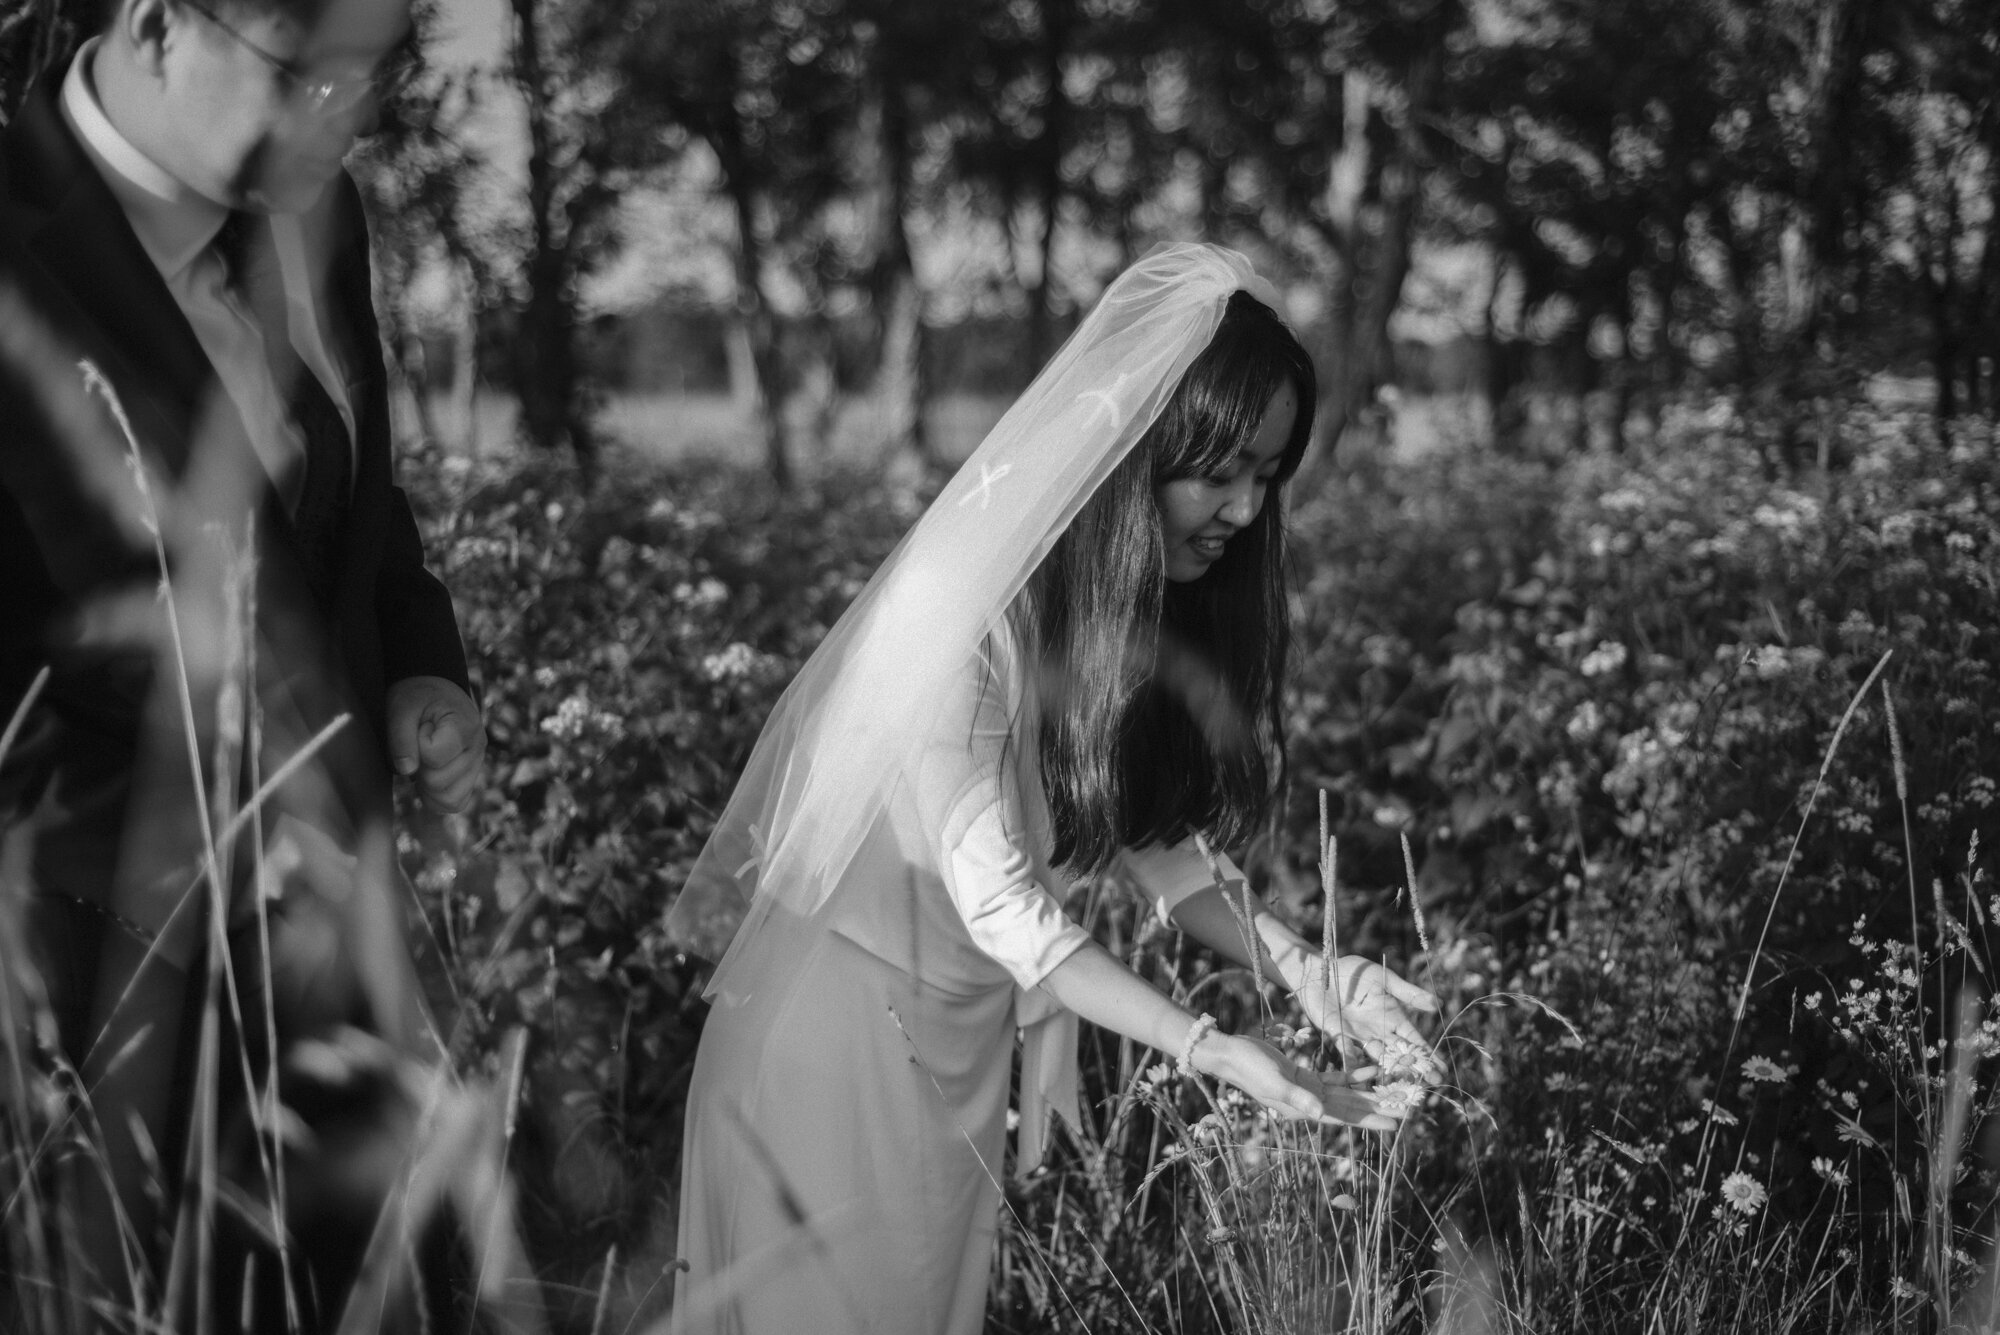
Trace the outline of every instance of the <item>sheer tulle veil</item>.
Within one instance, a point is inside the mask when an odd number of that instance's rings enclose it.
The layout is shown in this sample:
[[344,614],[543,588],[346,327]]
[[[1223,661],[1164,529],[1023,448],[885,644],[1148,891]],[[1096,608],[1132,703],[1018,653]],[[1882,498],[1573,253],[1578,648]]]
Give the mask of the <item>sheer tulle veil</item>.
[[720,963],[710,991],[726,990],[731,963],[774,909],[811,915],[840,882],[924,740],[924,728],[1065,526],[1156,419],[1192,360],[1213,337],[1230,294],[1241,288],[1281,312],[1275,293],[1237,252],[1210,245],[1172,244],[1157,248],[1116,278],[1084,321],[992,430],[893,552],[780,698],[714,831],[667,916],[667,934],[680,947]]

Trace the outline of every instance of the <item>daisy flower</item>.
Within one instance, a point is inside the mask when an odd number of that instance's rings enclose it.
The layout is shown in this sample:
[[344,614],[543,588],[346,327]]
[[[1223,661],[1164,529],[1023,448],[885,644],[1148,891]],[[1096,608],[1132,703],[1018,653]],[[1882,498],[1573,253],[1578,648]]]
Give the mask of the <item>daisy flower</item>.
[[1744,1215],[1752,1215],[1761,1210],[1767,1199],[1766,1189],[1748,1173],[1738,1171],[1731,1174],[1722,1181],[1720,1192],[1723,1202]]
[[1778,1064],[1766,1057],[1760,1055],[1751,1057],[1743,1063],[1742,1070],[1744,1075],[1754,1081],[1773,1083],[1783,1083],[1786,1078],[1786,1073]]

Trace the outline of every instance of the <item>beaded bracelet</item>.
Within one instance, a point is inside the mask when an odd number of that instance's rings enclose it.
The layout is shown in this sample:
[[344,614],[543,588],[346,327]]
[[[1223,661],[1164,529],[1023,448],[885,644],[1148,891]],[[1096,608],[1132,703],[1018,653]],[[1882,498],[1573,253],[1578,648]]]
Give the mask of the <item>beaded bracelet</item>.
[[1193,1021],[1182,1043],[1176,1067],[1182,1076],[1192,1078],[1197,1075],[1192,1059],[1193,1051],[1197,1044],[1216,1029],[1217,1023],[1212,1015],[1204,1013]]

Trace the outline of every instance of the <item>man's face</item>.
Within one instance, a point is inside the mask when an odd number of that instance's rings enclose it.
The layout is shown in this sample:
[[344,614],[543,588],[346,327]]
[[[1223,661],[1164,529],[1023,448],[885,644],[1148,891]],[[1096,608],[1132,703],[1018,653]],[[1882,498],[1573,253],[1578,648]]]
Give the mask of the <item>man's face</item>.
[[266,212],[294,212],[310,206],[337,172],[356,135],[372,122],[375,106],[369,82],[408,31],[408,0],[327,0],[310,26],[283,12],[213,0],[165,0],[171,16],[162,58],[164,134],[170,139],[173,162],[163,163],[190,188],[224,206]]

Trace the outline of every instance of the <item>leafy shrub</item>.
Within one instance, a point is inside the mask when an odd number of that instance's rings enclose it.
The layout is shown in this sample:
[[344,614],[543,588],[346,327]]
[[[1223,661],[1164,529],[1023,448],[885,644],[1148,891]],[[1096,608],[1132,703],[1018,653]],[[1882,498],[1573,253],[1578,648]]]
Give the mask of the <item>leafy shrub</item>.
[[[1487,1069],[1463,1073],[1492,1102],[1493,1125],[1467,1142],[1428,1145],[1430,1199],[1472,1180],[1492,1199],[1630,1183],[1588,1253],[1603,1329],[1632,1319],[1631,1287],[1698,1253],[1720,1185],[1747,1170],[1770,1196],[1768,1239],[1819,1235],[1845,1209],[1823,1252],[1786,1250],[1791,1282],[1844,1270],[1844,1299],[1876,1302],[1925,1277],[1906,1269],[1939,1144],[1943,1073],[1939,1051],[1961,985],[1991,951],[1972,841],[1992,820],[2000,706],[1990,666],[2000,643],[2000,490],[1985,436],[1931,444],[1929,423],[1864,408],[1840,424],[1848,470],[1775,483],[1762,474],[1749,425],[1721,403],[1682,407],[1648,453],[1543,463],[1458,455],[1391,471],[1381,482],[1336,483],[1299,506],[1299,547],[1309,553],[1293,766],[1346,799],[1340,841],[1358,862],[1356,906],[1391,926],[1392,955],[1415,944],[1384,911],[1401,881],[1392,842],[1406,828],[1423,848],[1418,891],[1447,948],[1432,965],[1443,991],[1466,998],[1496,987],[1538,995],[1580,1027],[1571,1040],[1502,1010],[1475,1015]],[[1865,995],[1900,1018],[1868,1026],[1805,1008],[1811,996]],[[1534,1231],[1506,1208],[1478,1222],[1516,1252],[1535,1250]],[[1991,1218],[1963,1198],[1951,1228],[1990,1232]],[[1833,1193],[1815,1163],[1851,1170],[1852,1194]]]
[[[2000,616],[2000,481],[1986,438],[1932,442],[1927,423],[1862,408],[1839,424],[1843,470],[1772,482],[1759,465],[1754,427],[1721,403],[1679,407],[1644,452],[1541,462],[1462,452],[1293,488],[1299,649],[1289,701],[1291,800],[1245,859],[1271,899],[1315,936],[1320,912],[1313,792],[1332,796],[1345,946],[1405,962],[1446,999],[1459,1100],[1417,1118],[1377,1172],[1375,1257],[1370,1329],[1418,1329],[1452,1304],[1494,1304],[1515,1329],[1762,1328],[1832,1326],[1962,1288],[1993,1228],[1973,1145],[1993,1089],[1977,1038],[1957,1086],[1947,1077],[1958,989],[1995,959],[1973,835],[1992,847]],[[421,457],[406,464],[436,563],[457,597],[488,707],[493,784],[467,827],[413,823],[407,854],[437,940],[435,977],[466,1054],[496,1062],[505,1031],[526,1028],[532,1111],[520,1160],[554,1294],[578,1293],[570,1323],[587,1322],[615,1243],[614,1305],[656,1310],[669,1260],[681,1099],[699,1024],[698,970],[662,942],[657,926],[778,691],[920,508],[922,498],[869,477],[833,474],[796,499],[729,465],[614,466],[590,496],[545,464]],[[1084,1064],[1091,1128],[1027,1184],[1010,1182],[990,1328],[1037,1330],[1066,1310],[1094,1328],[1223,1329],[1226,1286],[1195,1181],[1166,1152],[1201,1110],[1134,1093],[1152,1059],[1111,1035],[1091,1035]],[[1240,1027],[1261,1022],[1251,983],[1150,926],[1116,885],[1078,886],[1070,907],[1141,972]],[[1409,911],[1402,838],[1415,845],[1414,892],[1433,929],[1426,954]],[[1532,994],[1575,1027],[1504,998]]]
[[489,783],[478,811],[458,827],[409,810],[404,853],[429,919],[437,1003],[453,1017],[460,1058],[495,1063],[510,1029],[528,1034],[529,1147],[520,1158],[535,1252],[549,1264],[555,1304],[612,1245],[643,1258],[631,1304],[656,1307],[667,1291],[655,1282],[672,1251],[680,1114],[700,1021],[698,966],[664,942],[659,923],[670,893],[684,877],[779,691],[920,508],[915,496],[857,478],[831,478],[816,497],[786,498],[746,471],[694,464],[667,472],[615,460],[588,496],[570,474],[539,459],[488,464],[428,453],[403,462],[435,569],[453,591],[487,717]]
[[[1840,424],[1847,470],[1778,482],[1764,476],[1750,425],[1721,404],[1685,404],[1646,453],[1545,462],[1461,453],[1300,486],[1292,500],[1301,639],[1290,704],[1293,801],[1252,868],[1306,931],[1318,915],[1311,792],[1334,797],[1349,942],[1412,965],[1445,1000],[1458,1096],[1412,1124],[1359,1205],[1375,1270],[1348,1268],[1342,1328],[1415,1330],[1470,1301],[1497,1330],[1814,1329],[1959,1311],[1989,1258],[1993,1174],[1967,1154],[1993,1106],[1992,921],[1974,836],[1991,842],[1999,708],[1989,667],[2000,645],[2000,491],[1985,437],[1931,444],[1928,423],[1864,408]],[[1162,1330],[1225,1328],[1227,1266],[1157,1250],[1202,1251],[1198,1183],[1180,1178],[1178,1205],[1146,1207],[1176,1222],[1135,1268],[1124,1234],[1148,1197],[1103,1198],[1104,1183],[1140,1181],[1163,1160],[1157,1133],[1140,1131],[1151,1158],[1106,1167],[1119,1136],[1092,1133],[1023,1205],[1015,1251],[1072,1258],[1072,1288],[1101,1291],[1104,1268],[1149,1282],[1123,1319]],[[1085,1076],[1106,1111],[1128,1102],[1134,1064],[1100,1047]],[[1132,953],[1144,971],[1187,989],[1206,977],[1168,937]],[[1405,907],[1404,835],[1421,849],[1414,881],[1436,940],[1427,956]],[[1045,1279],[995,1303],[1018,1314],[1053,1286]],[[1273,1142],[1274,1130],[1236,1127],[1235,1151]],[[1569,1031],[1507,995],[1533,996],[1573,1023]],[[1065,1227],[1096,1240],[1105,1257],[1061,1246]],[[1190,1161],[1222,1151],[1168,1135]],[[1964,982],[1985,999],[1955,1020]]]

